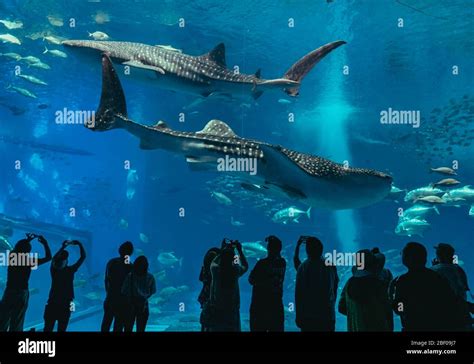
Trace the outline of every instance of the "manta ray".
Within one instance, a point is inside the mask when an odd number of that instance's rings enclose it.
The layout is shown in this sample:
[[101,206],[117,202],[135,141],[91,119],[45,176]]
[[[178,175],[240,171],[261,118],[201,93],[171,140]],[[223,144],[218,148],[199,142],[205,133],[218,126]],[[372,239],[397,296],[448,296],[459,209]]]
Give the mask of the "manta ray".
[[237,172],[242,181],[242,187],[285,196],[310,206],[334,210],[358,208],[373,204],[385,198],[390,192],[392,179],[389,175],[371,169],[351,168],[320,157],[295,151],[282,146],[240,137],[224,122],[217,120],[210,120],[201,131],[193,132],[175,131],[162,121],[150,126],[139,124],[128,118],[125,96],[120,81],[109,56],[105,53],[102,57],[102,92],[99,106],[94,119],[85,126],[94,131],[107,131],[113,129],[123,129],[140,139],[140,149],[161,149],[182,155],[193,169],[212,169],[216,171],[219,160],[226,157],[255,159],[257,164],[256,173]]
[[178,50],[162,46],[154,46],[138,43],[114,41],[68,40],[61,43],[66,46],[92,49],[109,55],[113,60],[130,67],[132,76],[136,74],[141,78],[156,80],[159,87],[175,91],[189,93],[203,97],[215,96],[232,99],[252,97],[256,100],[266,90],[281,89],[291,96],[298,96],[300,83],[305,76],[323,57],[336,48],[347,42],[340,40],[325,45],[307,54],[290,67],[283,77],[274,79],[262,79],[260,69],[254,75],[240,74],[226,67],[225,46],[221,43],[208,53],[200,56],[193,56],[182,53]]

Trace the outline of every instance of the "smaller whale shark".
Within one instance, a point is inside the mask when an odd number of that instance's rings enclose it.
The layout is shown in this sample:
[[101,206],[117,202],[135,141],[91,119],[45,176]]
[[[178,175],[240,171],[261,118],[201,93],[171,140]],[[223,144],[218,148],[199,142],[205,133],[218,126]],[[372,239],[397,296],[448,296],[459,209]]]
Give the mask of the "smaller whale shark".
[[102,91],[100,103],[94,119],[85,125],[92,131],[104,131],[120,128],[139,138],[141,149],[164,149],[184,156],[192,169],[218,171],[219,160],[231,158],[238,159],[253,159],[257,164],[256,173],[248,173],[244,171],[237,171],[242,181],[243,188],[249,185],[259,186],[259,190],[296,200],[309,206],[334,210],[341,209],[349,209],[363,207],[383,200],[390,193],[392,178],[388,175],[371,169],[351,168],[320,157],[291,150],[282,146],[240,137],[224,122],[212,119],[200,132],[184,132],[171,129],[167,124],[161,121],[152,126],[145,126],[128,119],[125,96],[118,76],[108,55],[104,54],[102,58]]
[[290,67],[283,77],[274,79],[262,79],[259,70],[253,75],[237,73],[226,67],[225,46],[221,43],[208,53],[200,56],[191,56],[163,46],[153,46],[139,43],[112,41],[78,40],[68,40],[61,43],[66,46],[92,49],[109,55],[111,59],[132,68],[132,77],[136,72],[139,77],[158,81],[157,85],[162,88],[180,92],[189,93],[203,97],[216,96],[232,99],[237,98],[245,98],[249,95],[256,99],[266,90],[281,89],[291,96],[298,96],[301,81],[321,59],[334,49],[346,43],[340,40],[322,46],[307,54]]

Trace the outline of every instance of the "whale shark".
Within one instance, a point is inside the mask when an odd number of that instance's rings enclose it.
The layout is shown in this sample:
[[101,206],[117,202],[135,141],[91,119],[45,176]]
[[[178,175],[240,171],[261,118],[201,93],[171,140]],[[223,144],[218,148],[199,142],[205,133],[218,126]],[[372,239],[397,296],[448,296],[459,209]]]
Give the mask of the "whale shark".
[[389,194],[393,177],[376,170],[350,167],[316,156],[292,150],[282,146],[240,137],[224,122],[219,120],[210,120],[201,131],[192,132],[173,130],[163,120],[149,126],[138,123],[128,118],[126,100],[120,80],[108,54],[102,54],[102,90],[99,105],[94,118],[84,125],[89,129],[96,132],[123,129],[140,140],[140,148],[145,150],[160,149],[183,155],[192,170],[213,170],[217,173],[219,160],[227,158],[254,159],[257,164],[256,173],[248,173],[244,171],[236,171],[241,179],[243,188],[252,187],[260,191],[287,197],[313,207],[332,210],[360,208],[379,202]]
[[226,67],[225,46],[222,42],[208,53],[200,56],[193,56],[182,53],[169,47],[155,46],[139,43],[115,41],[68,40],[61,43],[66,46],[91,49],[107,54],[115,61],[130,67],[130,72],[133,77],[136,73],[138,78],[158,81],[157,85],[162,88],[197,95],[206,98],[210,96],[215,96],[227,99],[235,99],[252,97],[257,100],[266,90],[279,89],[294,97],[298,95],[301,81],[321,59],[334,49],[347,42],[340,40],[329,43],[318,48],[307,54],[290,67],[286,73],[280,78],[272,79],[262,79],[260,69],[254,75],[240,74]]

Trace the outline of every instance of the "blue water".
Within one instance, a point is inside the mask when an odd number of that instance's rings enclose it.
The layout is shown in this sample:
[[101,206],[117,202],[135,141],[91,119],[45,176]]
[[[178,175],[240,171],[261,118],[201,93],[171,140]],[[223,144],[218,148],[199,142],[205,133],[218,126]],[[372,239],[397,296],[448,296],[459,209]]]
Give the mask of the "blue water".
[[[313,207],[310,220],[303,216],[298,223],[278,224],[270,219],[277,210],[291,206],[306,209],[304,205],[280,198],[265,200],[242,190],[236,182],[219,173],[190,171],[182,156],[138,149],[138,140],[125,132],[92,133],[81,125],[59,125],[54,121],[57,110],[96,110],[101,92],[100,57],[83,58],[79,51],[48,44],[41,35],[51,34],[66,39],[87,39],[88,32],[103,31],[114,40],[170,45],[192,55],[202,55],[224,41],[228,68],[238,65],[242,73],[252,74],[260,67],[264,78],[279,78],[302,55],[326,43],[341,39],[348,42],[325,57],[303,81],[298,98],[292,99],[282,92],[267,92],[256,101],[207,100],[195,105],[196,96],[164,90],[154,83],[143,84],[122,76],[130,118],[146,125],[163,119],[175,130],[200,131],[211,118],[226,121],[238,135],[269,142],[358,167],[371,168],[391,174],[397,187],[410,190],[443,178],[429,173],[430,167],[449,166],[458,161],[458,178],[463,185],[474,184],[472,132],[474,128],[473,1],[410,1],[410,7],[391,0],[341,1],[195,1],[55,1],[51,0],[1,1],[0,19],[21,20],[24,28],[8,30],[0,24],[0,34],[9,33],[21,39],[22,45],[0,43],[0,53],[12,52],[39,57],[52,68],[47,70],[28,67],[26,63],[0,57],[1,84],[0,89],[0,163],[1,167],[0,214],[29,221],[33,231],[51,223],[59,228],[59,234],[45,233],[55,251],[70,232],[61,232],[61,226],[90,234],[87,260],[75,278],[85,280],[76,290],[77,313],[102,305],[104,268],[107,260],[116,255],[118,244],[129,239],[150,259],[152,274],[165,270],[166,280],[157,282],[159,291],[168,286],[182,287],[163,304],[156,304],[149,323],[156,330],[196,330],[199,307],[196,298],[200,288],[198,277],[204,252],[226,237],[246,242],[261,241],[270,233],[279,236],[284,243],[284,254],[290,264],[294,247],[299,235],[316,235],[323,241],[326,251],[350,252],[376,246],[387,253],[388,266],[395,275],[404,272],[399,253],[406,242],[416,239],[426,245],[431,262],[436,242],[451,242],[470,279],[474,280],[472,236],[474,221],[467,206],[441,208],[441,214],[429,217],[430,228],[421,236],[408,237],[395,235],[398,208],[410,207],[404,202],[384,201],[362,209],[333,212]],[[49,270],[44,266],[32,274],[30,287],[38,290],[31,296],[26,326],[40,323],[50,284]],[[407,125],[382,125],[379,112],[388,108],[420,111],[423,119],[420,129]],[[462,125],[448,119],[445,132],[440,130],[441,116],[434,109],[448,110],[454,105],[462,105],[467,110]],[[70,330],[99,330],[101,311],[94,315],[71,324]],[[247,327],[250,287],[245,276],[241,279],[243,327]],[[284,304],[293,303],[295,273],[288,263]],[[157,262],[159,252],[173,252],[183,263],[164,268]],[[24,73],[45,80],[49,86],[36,85],[15,76],[16,66]],[[228,207],[211,198],[212,191],[224,193],[234,202]],[[37,96],[35,100],[6,89],[10,85],[27,89]],[[42,53],[45,47],[66,51],[68,58],[58,58]],[[13,243],[22,237],[26,229],[16,228],[8,239]],[[287,329],[295,329],[293,312],[287,312]],[[457,134],[463,136],[463,143],[447,149]],[[63,19],[64,26],[53,26],[47,16]],[[337,316],[337,330],[345,330],[345,317]],[[348,277],[346,268],[340,268],[341,286]],[[134,171],[127,183],[127,160]],[[1,280],[6,278],[6,268],[0,267]],[[231,220],[243,222],[242,226],[231,225]],[[288,114],[293,113],[295,122],[288,122]],[[185,122],[180,122],[180,112],[185,114]],[[20,161],[21,169],[15,169],[15,161]]]

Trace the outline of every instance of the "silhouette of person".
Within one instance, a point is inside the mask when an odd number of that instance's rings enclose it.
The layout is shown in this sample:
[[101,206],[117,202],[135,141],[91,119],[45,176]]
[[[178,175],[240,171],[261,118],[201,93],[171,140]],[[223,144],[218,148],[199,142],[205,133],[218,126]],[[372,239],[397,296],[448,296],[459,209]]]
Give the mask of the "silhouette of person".
[[280,239],[275,236],[266,237],[268,256],[258,261],[249,276],[249,283],[253,286],[250,310],[250,331],[279,332],[284,331],[283,285],[286,268],[286,261],[281,256],[282,243]]
[[[9,263],[8,267],[6,288],[0,303],[0,332],[9,331],[23,331],[24,321],[29,299],[29,280],[32,269],[35,269],[51,260],[51,251],[47,241],[44,237],[33,234],[27,234],[27,238],[18,241],[14,248],[10,253],[8,259]],[[30,257],[31,249],[32,251],[31,241],[38,237],[38,242],[43,245],[46,257],[37,259]],[[18,264],[9,264],[15,259]]]
[[[67,240],[63,242],[62,246],[54,256],[50,268],[52,282],[48,300],[44,313],[44,331],[49,332],[53,331],[56,320],[58,324],[57,328],[58,332],[64,332],[67,328],[71,314],[71,304],[74,298],[74,288],[73,283],[75,274],[83,263],[86,257],[86,253],[82,244],[78,240],[69,241]],[[80,258],[72,265],[68,266],[68,260],[69,254],[66,248],[71,245],[75,245],[79,247],[80,251]]]
[[393,295],[392,299],[394,312],[401,316],[402,328],[403,331],[443,331],[458,330],[462,329],[462,319],[456,309],[456,301],[455,296],[448,283],[441,275],[430,269],[426,268],[427,254],[426,248],[422,244],[415,242],[409,242],[404,248],[402,252],[402,262],[408,268],[408,272],[394,279],[390,290]]
[[133,244],[128,240],[119,246],[119,257],[113,258],[106,264],[105,281],[106,297],[104,301],[104,314],[101,326],[101,332],[109,332],[113,322],[113,332],[121,332],[124,330],[125,318],[125,308],[127,301],[121,291],[125,279],[132,269],[131,256],[134,250]]
[[156,283],[153,275],[148,272],[149,263],[145,256],[138,256],[133,264],[133,270],[126,276],[122,289],[122,293],[127,299],[125,327],[125,332],[131,332],[135,323],[136,323],[136,332],[144,332],[145,330],[149,315],[149,309],[148,300],[156,291]]
[[198,297],[198,301],[201,306],[201,313],[200,317],[201,329],[202,332],[206,332],[211,331],[212,319],[212,311],[209,303],[210,301],[210,294],[212,278],[211,271],[211,264],[215,257],[220,253],[220,249],[215,247],[210,249],[206,252],[203,262],[203,265],[200,272],[199,279],[203,284],[201,291]]
[[[298,239],[294,257],[294,266],[297,271],[295,293],[296,317],[296,325],[303,331],[335,331],[335,305],[337,294],[337,288],[339,280],[337,273],[336,267],[331,265],[326,265],[324,259],[322,259],[323,245],[318,238],[309,236],[307,237],[302,236]],[[307,258],[302,264],[299,258],[299,253],[300,247],[304,242],[306,245]]]
[[375,270],[375,276],[383,282],[384,286],[384,290],[387,298],[386,303],[386,312],[387,318],[389,325],[389,331],[393,331],[394,327],[393,318],[393,312],[391,304],[388,293],[390,285],[393,279],[393,275],[391,271],[387,268],[385,268],[385,263],[386,259],[384,254],[380,252],[379,248],[375,247],[371,251],[374,256],[376,261]]
[[460,312],[464,312],[465,320],[466,324],[465,325],[467,329],[471,329],[471,318],[469,312],[469,305],[467,299],[467,292],[470,291],[467,276],[462,267],[454,263],[454,257],[455,249],[449,244],[441,243],[435,246],[436,252],[436,258],[433,262],[431,269],[439,274],[447,280],[457,299],[458,309]]
[[[216,256],[211,264],[211,277],[212,275],[210,302],[214,322],[211,328],[212,331],[221,332],[234,332],[241,331],[240,312],[240,293],[238,279],[248,271],[248,263],[242,249],[242,245],[237,241],[231,241],[228,245],[224,238],[220,254]],[[234,253],[237,249],[237,255]]]
[[367,249],[358,251],[359,256],[363,256],[364,267],[354,266],[352,270],[353,276],[346,283],[342,291],[338,309],[340,313],[347,316],[347,327],[349,332],[372,331],[391,331],[390,323],[387,314],[387,307],[390,307],[387,292],[387,287],[384,281],[378,278],[379,268],[379,263],[375,255]]

